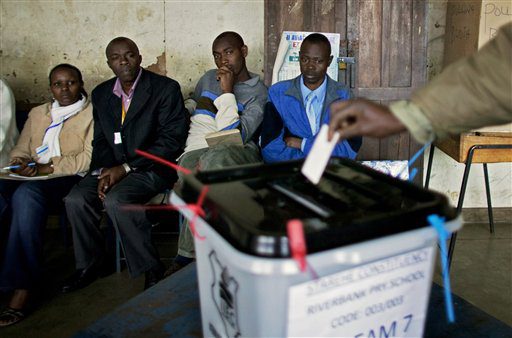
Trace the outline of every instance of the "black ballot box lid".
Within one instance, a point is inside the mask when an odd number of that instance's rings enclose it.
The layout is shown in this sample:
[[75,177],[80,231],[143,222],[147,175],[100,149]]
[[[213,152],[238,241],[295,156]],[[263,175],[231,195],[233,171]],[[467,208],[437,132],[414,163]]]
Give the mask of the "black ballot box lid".
[[185,175],[183,184],[175,192],[187,203],[196,203],[203,186],[208,185],[208,192],[203,207],[206,213],[204,220],[236,249],[247,254],[265,257],[290,257],[286,227],[289,219],[299,219],[303,222],[308,254],[374,239],[428,226],[427,215],[437,214],[449,221],[456,217],[455,209],[450,206],[445,196],[386,175],[348,159],[332,158],[318,186],[313,184],[299,172],[304,161],[295,161],[264,165],[248,165],[219,170],[200,172],[195,175]]

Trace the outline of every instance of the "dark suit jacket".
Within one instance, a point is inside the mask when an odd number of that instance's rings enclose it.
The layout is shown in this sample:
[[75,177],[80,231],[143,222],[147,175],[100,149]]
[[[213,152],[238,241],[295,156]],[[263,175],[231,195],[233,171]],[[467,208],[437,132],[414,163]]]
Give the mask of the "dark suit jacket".
[[[91,97],[93,105],[94,129],[93,150],[90,170],[92,171],[103,167],[107,168],[126,163],[133,169],[137,171],[147,171],[152,170],[171,184],[176,180],[176,172],[171,168],[160,165],[135,153],[136,149],[143,150],[173,162],[179,157],[183,150],[188,132],[188,116],[184,107],[183,100],[179,84],[172,79],[143,70],[132,99],[124,122],[121,126],[121,99],[112,93],[116,78],[111,79],[98,85],[93,91]],[[114,135],[117,131],[121,133],[122,143],[114,144]]]

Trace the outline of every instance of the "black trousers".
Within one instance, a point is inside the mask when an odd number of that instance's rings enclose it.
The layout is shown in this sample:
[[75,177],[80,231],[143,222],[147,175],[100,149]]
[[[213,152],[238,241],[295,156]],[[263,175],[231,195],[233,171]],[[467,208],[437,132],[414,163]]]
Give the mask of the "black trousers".
[[158,268],[161,264],[157,251],[151,240],[151,223],[143,210],[131,210],[127,205],[134,204],[145,204],[155,195],[161,192],[168,187],[169,183],[153,172],[132,172],[111,188],[107,195],[103,204],[99,198],[97,191],[98,180],[96,176],[88,175],[79,182],[64,199],[68,217],[72,225],[75,257],[77,269],[84,269],[104,255],[105,240],[99,226],[102,210],[106,211],[120,235],[121,241],[125,254],[129,273],[133,278],[153,268]]

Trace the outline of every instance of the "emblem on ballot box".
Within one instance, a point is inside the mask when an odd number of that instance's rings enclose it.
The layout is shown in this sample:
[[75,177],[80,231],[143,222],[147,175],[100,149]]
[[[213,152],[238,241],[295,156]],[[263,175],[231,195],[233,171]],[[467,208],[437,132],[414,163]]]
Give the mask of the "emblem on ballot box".
[[218,328],[216,328],[210,323],[209,327],[212,334],[218,337],[239,337],[241,336],[238,323],[238,311],[237,300],[238,282],[231,276],[227,267],[222,266],[214,250],[209,253],[209,259],[212,271],[211,294],[214,303],[217,309],[224,327],[224,332],[218,332]]

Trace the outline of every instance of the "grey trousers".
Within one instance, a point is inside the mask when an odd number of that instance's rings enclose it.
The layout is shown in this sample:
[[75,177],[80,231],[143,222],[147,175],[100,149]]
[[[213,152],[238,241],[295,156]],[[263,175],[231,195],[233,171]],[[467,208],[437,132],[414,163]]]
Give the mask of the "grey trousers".
[[129,174],[119,182],[107,193],[104,203],[98,198],[97,189],[98,182],[97,177],[89,175],[82,179],[65,198],[66,211],[73,230],[74,251],[77,269],[84,269],[105,255],[105,242],[99,227],[102,210],[106,211],[120,235],[121,241],[125,254],[129,273],[134,278],[144,272],[161,265],[157,251],[151,240],[151,222],[147,219],[145,210],[128,210],[122,206],[128,204],[144,204],[154,196],[169,186],[167,182],[153,172],[134,172]]
[[[245,164],[258,163],[263,162],[258,147],[251,145],[242,146],[228,145],[220,145],[212,148],[205,148],[192,151],[185,153],[180,160],[178,165],[194,171],[205,171],[218,169],[222,169]],[[194,239],[187,219],[186,218],[180,229],[178,244],[178,255],[190,258],[195,258]],[[178,184],[182,183],[182,174],[178,174],[179,176]]]

